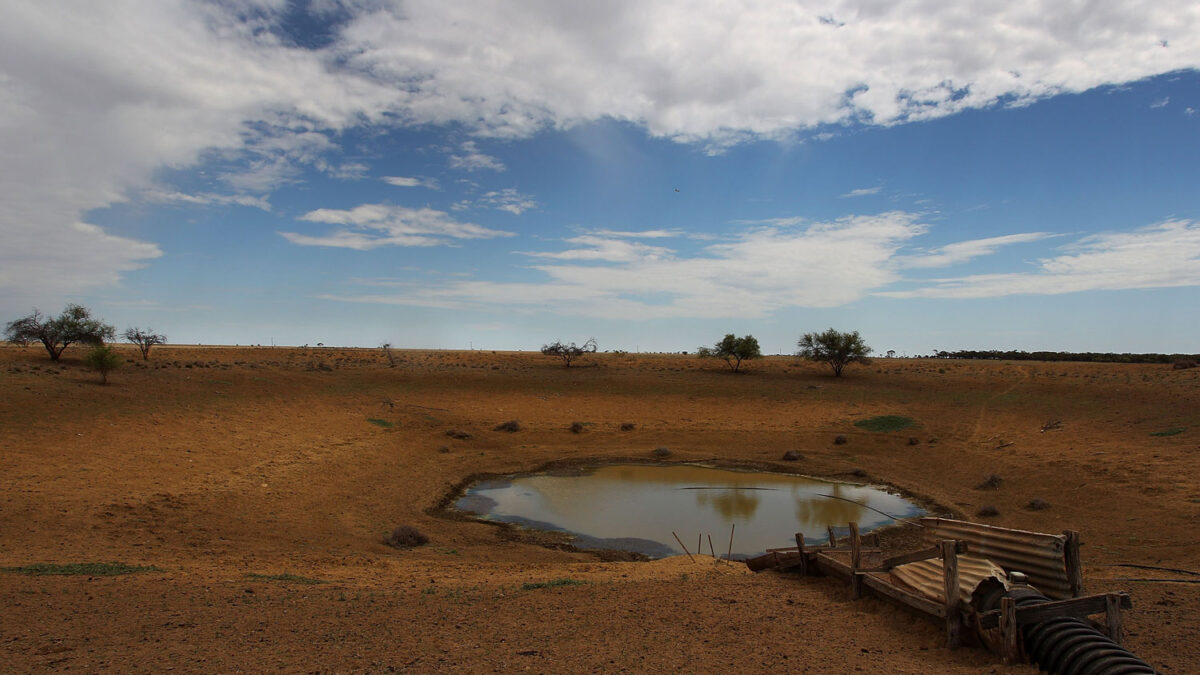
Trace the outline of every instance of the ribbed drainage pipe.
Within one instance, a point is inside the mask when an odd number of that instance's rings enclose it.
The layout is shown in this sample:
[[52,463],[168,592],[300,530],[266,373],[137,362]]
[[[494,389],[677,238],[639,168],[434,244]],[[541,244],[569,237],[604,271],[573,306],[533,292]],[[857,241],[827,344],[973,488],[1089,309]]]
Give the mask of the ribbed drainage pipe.
[[[1060,617],[1021,627],[1026,654],[1044,671],[1064,675],[1115,675],[1156,673],[1155,669],[1126,649],[1114,642],[1083,620],[1071,617]],[[1043,603],[1051,601],[1035,590],[1027,588],[1014,588],[1003,595],[1012,597],[1018,607]],[[991,599],[998,607],[1000,595],[994,595]]]

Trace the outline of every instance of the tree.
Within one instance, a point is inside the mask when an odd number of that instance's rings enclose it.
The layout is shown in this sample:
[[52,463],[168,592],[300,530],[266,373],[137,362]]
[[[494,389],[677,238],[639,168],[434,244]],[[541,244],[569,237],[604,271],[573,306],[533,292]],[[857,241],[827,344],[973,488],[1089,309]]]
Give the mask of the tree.
[[122,335],[128,341],[137,345],[141,352],[144,360],[148,360],[148,355],[152,346],[166,343],[166,336],[154,333],[152,328],[147,328],[144,331],[138,327],[128,328]]
[[568,345],[558,341],[543,346],[540,352],[544,355],[559,357],[569,369],[572,362],[584,354],[595,353],[598,347],[597,342],[595,338],[589,338],[582,346],[578,346],[573,342]]
[[809,333],[802,336],[798,343],[799,351],[797,355],[810,360],[829,363],[836,376],[840,377],[845,366],[852,362],[869,363],[868,355],[873,351],[862,339],[858,332],[842,333],[831,328],[821,333]]
[[90,310],[77,304],[68,304],[61,314],[53,319],[44,316],[35,308],[32,314],[8,323],[6,327],[5,339],[23,345],[36,341],[42,343],[53,361],[58,361],[63,351],[72,344],[81,343],[96,346],[102,345],[106,339],[111,341],[115,334],[115,328],[91,316]]
[[83,363],[100,373],[102,380],[102,384],[107,384],[107,373],[120,367],[122,362],[121,357],[109,345],[99,345],[92,348],[83,358]]
[[733,372],[739,372],[741,361],[750,359],[761,358],[761,353],[758,341],[751,334],[740,338],[731,333],[725,335],[723,339],[716,343],[713,348],[701,347],[697,349],[697,355],[702,358],[720,358],[726,361]]

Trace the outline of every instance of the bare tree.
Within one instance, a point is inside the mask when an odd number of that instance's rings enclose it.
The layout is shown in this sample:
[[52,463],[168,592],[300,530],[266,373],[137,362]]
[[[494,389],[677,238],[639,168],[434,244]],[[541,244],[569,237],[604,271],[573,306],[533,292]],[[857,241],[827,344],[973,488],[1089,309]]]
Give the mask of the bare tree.
[[43,315],[35,308],[30,315],[10,322],[6,325],[5,340],[24,345],[34,342],[40,342],[46,349],[52,361],[58,361],[63,351],[72,344],[81,343],[96,346],[102,345],[106,339],[112,339],[115,333],[115,328],[91,316],[90,309],[76,304],[68,304],[59,316],[52,319]]
[[385,342],[380,345],[380,349],[384,352],[384,354],[388,361],[390,367],[395,367],[395,357],[392,351],[392,347],[391,343]]
[[543,346],[541,353],[548,356],[554,356],[560,358],[568,368],[571,367],[572,362],[585,354],[596,353],[598,346],[595,338],[589,338],[582,346],[578,346],[573,342],[568,345],[558,341]]
[[155,345],[165,344],[167,339],[165,335],[154,333],[152,328],[148,328],[144,330],[138,327],[133,327],[126,330],[123,334],[124,339],[138,346],[142,354],[144,360],[148,360],[148,355],[152,347]]

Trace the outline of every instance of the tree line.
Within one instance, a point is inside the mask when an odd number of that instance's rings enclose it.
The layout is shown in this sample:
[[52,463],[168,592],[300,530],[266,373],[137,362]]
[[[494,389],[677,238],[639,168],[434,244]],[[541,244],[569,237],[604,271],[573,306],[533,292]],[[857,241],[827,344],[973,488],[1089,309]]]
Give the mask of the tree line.
[[955,351],[936,351],[933,358],[957,359],[1084,362],[1096,362],[1142,364],[1164,364],[1200,360],[1200,354],[1125,353],[1042,351],[1027,352],[1022,350],[959,350]]
[[[5,328],[4,340],[23,346],[33,343],[40,343],[46,350],[52,361],[59,361],[63,352],[74,343],[92,347],[83,358],[84,364],[96,370],[101,376],[102,383],[107,384],[107,374],[121,365],[121,358],[106,342],[115,339],[116,328],[93,316],[88,308],[71,303],[56,317],[45,316],[35,308],[31,314],[8,323]],[[126,340],[138,346],[144,360],[148,360],[152,346],[166,343],[166,336],[154,333],[151,328],[130,327],[122,335]]]

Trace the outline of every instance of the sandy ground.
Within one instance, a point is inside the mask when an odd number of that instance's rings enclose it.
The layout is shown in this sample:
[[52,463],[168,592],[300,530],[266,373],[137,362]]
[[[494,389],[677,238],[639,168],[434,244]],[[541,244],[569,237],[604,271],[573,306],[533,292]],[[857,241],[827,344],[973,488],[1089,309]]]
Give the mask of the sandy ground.
[[[1031,673],[978,648],[945,649],[940,626],[878,599],[852,600],[843,584],[676,558],[647,563],[608,561],[491,525],[445,516],[437,506],[470,475],[530,470],[560,460],[648,458],[655,448],[668,447],[674,461],[756,462],[788,471],[892,485],[969,520],[986,504],[1000,511],[988,523],[1051,532],[1081,530],[1087,591],[1129,590],[1135,607],[1126,614],[1127,646],[1165,672],[1200,672],[1200,584],[1178,583],[1198,576],[1118,566],[1128,564],[1200,570],[1200,371],[1138,365],[880,360],[835,379],[820,367],[781,356],[751,363],[747,374],[730,374],[721,363],[679,356],[601,354],[570,370],[539,354],[399,351],[393,367],[378,350],[159,347],[144,364],[133,350],[107,387],[80,366],[75,348],[53,365],[38,348],[0,347],[0,565],[120,561],[161,570],[114,577],[0,575],[0,657],[9,671],[438,671],[631,672],[785,668],[794,672]],[[891,434],[862,431],[852,422],[882,413],[913,417],[920,427]],[[430,544],[401,552],[383,544],[384,535],[404,523],[429,535]],[[529,590],[522,585],[564,579],[581,583]],[[975,488],[993,472],[1004,479],[996,491]],[[511,418],[523,425],[517,434],[492,431]],[[323,583],[255,578],[288,573]],[[779,461],[788,449],[803,453],[802,462]],[[1034,498],[1050,502],[1046,511],[1023,508]],[[590,423],[580,435],[568,430],[574,420]],[[451,439],[447,430],[468,431],[471,439]]]

